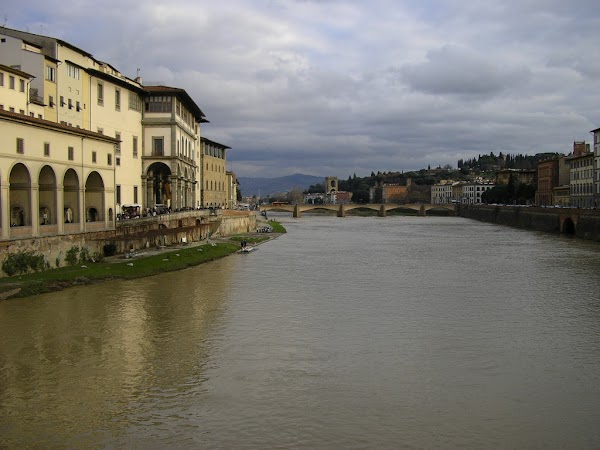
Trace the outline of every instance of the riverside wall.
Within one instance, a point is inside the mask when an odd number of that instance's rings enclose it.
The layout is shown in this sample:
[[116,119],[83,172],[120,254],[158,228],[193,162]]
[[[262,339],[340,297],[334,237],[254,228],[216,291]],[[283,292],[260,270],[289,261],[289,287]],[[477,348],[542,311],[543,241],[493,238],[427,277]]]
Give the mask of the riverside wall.
[[[73,248],[85,249],[90,256],[105,256],[105,246],[111,246],[116,255],[157,247],[167,247],[178,244],[202,241],[212,236],[227,236],[256,231],[256,216],[254,212],[247,212],[212,210],[193,210],[161,215],[153,217],[117,221],[114,229],[56,235],[34,236],[0,241],[0,264],[11,253],[31,252],[37,255],[42,254],[51,268],[64,266],[67,252]],[[0,269],[0,277],[6,275]]]
[[571,235],[579,238],[600,241],[600,210],[592,209],[568,208],[553,208],[513,206],[477,205],[459,205],[457,211],[458,216],[492,223],[551,233]]

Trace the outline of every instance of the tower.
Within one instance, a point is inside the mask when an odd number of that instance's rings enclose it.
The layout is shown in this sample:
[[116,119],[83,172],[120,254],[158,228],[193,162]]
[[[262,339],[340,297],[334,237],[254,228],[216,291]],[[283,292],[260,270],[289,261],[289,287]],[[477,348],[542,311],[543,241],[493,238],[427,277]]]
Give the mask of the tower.
[[338,178],[336,177],[325,177],[325,192],[326,194],[330,194],[332,192],[337,192],[339,191],[338,184]]

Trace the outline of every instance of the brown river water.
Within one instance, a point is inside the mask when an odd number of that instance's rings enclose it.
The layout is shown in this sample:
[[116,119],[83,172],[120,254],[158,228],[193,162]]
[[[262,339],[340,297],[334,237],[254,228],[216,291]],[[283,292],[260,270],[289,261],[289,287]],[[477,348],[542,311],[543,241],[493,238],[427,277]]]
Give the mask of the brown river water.
[[0,448],[523,448],[599,448],[600,440],[600,244],[454,218],[385,217],[377,218],[303,216],[300,220],[281,216],[288,233],[248,254],[236,254],[202,266],[145,279],[110,282],[33,297],[0,302]]

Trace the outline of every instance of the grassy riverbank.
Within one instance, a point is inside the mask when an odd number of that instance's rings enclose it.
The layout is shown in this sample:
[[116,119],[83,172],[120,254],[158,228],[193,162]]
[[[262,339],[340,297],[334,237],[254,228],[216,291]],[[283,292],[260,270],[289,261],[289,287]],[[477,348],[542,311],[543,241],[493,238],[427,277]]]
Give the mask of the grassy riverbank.
[[21,289],[18,293],[12,294],[10,298],[25,297],[64,289],[69,287],[119,279],[132,279],[150,276],[165,272],[180,270],[227,256],[239,250],[239,241],[243,238],[250,242],[257,244],[273,238],[286,231],[278,222],[270,221],[271,226],[279,231],[266,235],[251,234],[229,238],[203,245],[191,244],[171,250],[152,250],[137,252],[132,258],[108,258],[100,262],[91,262],[39,272],[0,278],[0,294]]

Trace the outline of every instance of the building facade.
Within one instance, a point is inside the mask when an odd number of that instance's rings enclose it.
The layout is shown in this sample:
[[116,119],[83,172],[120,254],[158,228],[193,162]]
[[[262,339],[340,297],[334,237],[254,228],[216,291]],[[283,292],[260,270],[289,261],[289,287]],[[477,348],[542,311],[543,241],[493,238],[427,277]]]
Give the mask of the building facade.
[[537,188],[535,196],[535,204],[541,206],[549,206],[554,205],[554,189],[558,186],[559,180],[559,160],[555,158],[550,160],[538,162],[537,171]]
[[600,204],[600,128],[592,130],[593,140],[594,166],[594,206],[599,208]]
[[455,203],[457,199],[454,194],[453,186],[457,184],[457,182],[447,181],[432,185],[431,190],[431,204],[446,204]]
[[115,217],[114,169],[112,157],[117,140],[100,134],[12,112],[0,111],[0,202],[2,239],[21,238],[99,230],[113,228]]
[[595,182],[594,159],[594,153],[588,152],[578,155],[571,155],[566,158],[570,168],[570,206],[575,207],[583,207],[588,208],[594,206],[594,192]]
[[201,138],[201,154],[202,156],[201,163],[203,171],[200,202],[200,206],[206,208],[224,208],[227,206],[226,179],[226,154],[229,147],[214,141],[205,138]]
[[468,182],[461,185],[462,191],[460,198],[460,203],[467,204],[481,204],[483,203],[481,199],[483,193],[486,191],[495,187],[495,184],[490,183]]
[[208,122],[200,108],[184,89],[165,86],[144,86],[140,77],[131,80],[109,64],[95,59],[92,54],[56,38],[0,27],[0,107],[2,132],[0,154],[0,214],[2,222],[2,236],[57,234],[113,227],[123,205],[135,205],[143,209],[164,206],[173,210],[185,210],[202,206],[233,207],[237,195],[235,175],[226,175],[226,146],[207,140],[201,143],[200,124]]

